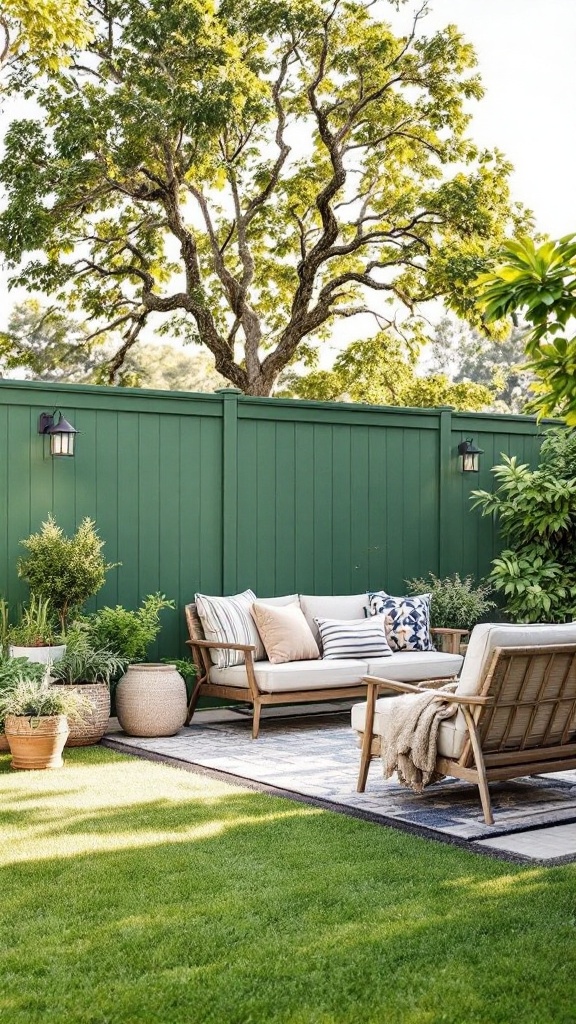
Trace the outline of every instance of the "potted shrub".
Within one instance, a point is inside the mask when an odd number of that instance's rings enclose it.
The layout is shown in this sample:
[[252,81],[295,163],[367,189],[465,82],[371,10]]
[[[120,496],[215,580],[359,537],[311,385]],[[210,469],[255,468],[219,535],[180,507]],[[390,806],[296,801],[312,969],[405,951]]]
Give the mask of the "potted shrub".
[[27,554],[19,559],[17,567],[18,575],[29,584],[31,592],[38,597],[50,600],[52,609],[59,620],[62,633],[66,631],[67,624],[73,616],[78,614],[88,599],[95,595],[104,584],[107,571],[120,563],[107,563],[102,553],[104,543],[97,534],[94,522],[88,518],[84,519],[73,536],[68,539],[50,514],[40,531],[20,543],[27,549]]
[[26,658],[30,661],[45,664],[55,662],[62,657],[66,649],[63,640],[53,622],[50,600],[31,594],[28,604],[22,608],[19,624],[6,628],[6,638],[10,657],[17,658]]
[[408,593],[412,594],[431,593],[430,618],[431,628],[458,629],[469,632],[489,610],[497,606],[489,598],[492,588],[487,584],[477,584],[471,575],[461,578],[457,572],[440,579],[430,571],[426,577],[407,580]]
[[16,769],[43,769],[63,766],[62,753],[69,729],[68,718],[74,720],[82,717],[86,709],[86,703],[83,697],[73,692],[55,688],[50,685],[48,668],[40,680],[30,677],[25,668],[14,684],[0,695],[0,713],[4,720],[6,737],[12,754],[12,767]]
[[82,695],[87,705],[87,710],[82,719],[71,723],[68,737],[66,741],[66,746],[83,746],[99,742],[107,729],[110,713],[110,687],[112,679],[122,672],[126,666],[126,661],[107,648],[94,647],[85,628],[79,627],[69,631],[67,635],[67,649],[62,659],[51,667],[52,688]]
[[1,705],[1,699],[8,691],[13,689],[17,683],[25,674],[27,678],[39,681],[45,676],[45,666],[40,663],[30,663],[26,658],[8,658],[0,655],[0,752],[8,751],[9,748],[4,729],[4,716]]
[[137,611],[126,610],[121,606],[101,609],[88,619],[88,628],[93,641],[107,646],[130,664],[115,688],[116,711],[121,728],[131,736],[156,736],[173,735],[185,722],[187,710],[187,698],[184,680],[173,663],[143,663],[149,648],[161,631],[160,612],[165,609],[174,609],[175,605],[162,594],[147,595]]

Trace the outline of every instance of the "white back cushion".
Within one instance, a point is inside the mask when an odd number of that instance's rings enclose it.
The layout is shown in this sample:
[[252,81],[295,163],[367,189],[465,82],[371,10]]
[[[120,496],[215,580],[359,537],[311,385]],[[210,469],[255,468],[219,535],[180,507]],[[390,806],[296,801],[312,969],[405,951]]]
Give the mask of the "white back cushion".
[[361,594],[349,596],[322,596],[300,595],[300,605],[317,643],[321,646],[321,638],[315,618],[327,618],[348,620],[365,618],[365,607],[367,603],[367,591]]
[[560,624],[518,624],[486,623],[475,626],[471,634],[457,690],[457,694],[474,695],[478,693],[485,673],[489,666],[495,648],[500,647],[529,646],[545,646],[576,643],[576,622]]

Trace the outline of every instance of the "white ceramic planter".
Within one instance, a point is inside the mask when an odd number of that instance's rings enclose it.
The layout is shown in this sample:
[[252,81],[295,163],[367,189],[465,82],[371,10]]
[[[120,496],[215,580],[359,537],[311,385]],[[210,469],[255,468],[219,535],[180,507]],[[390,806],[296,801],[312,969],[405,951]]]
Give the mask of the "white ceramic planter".
[[46,646],[36,647],[26,647],[11,645],[9,647],[9,656],[15,658],[26,658],[32,662],[44,664],[53,663],[59,660],[64,656],[66,649],[66,645]]

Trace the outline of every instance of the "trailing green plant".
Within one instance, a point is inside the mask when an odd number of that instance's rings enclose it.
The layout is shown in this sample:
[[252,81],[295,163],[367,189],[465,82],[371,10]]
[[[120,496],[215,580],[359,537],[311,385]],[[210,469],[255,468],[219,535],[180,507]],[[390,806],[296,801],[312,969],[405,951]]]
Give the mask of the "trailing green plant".
[[63,641],[58,629],[58,623],[54,621],[50,599],[31,594],[28,604],[22,607],[20,614],[20,622],[16,625],[7,627],[7,639],[8,643],[16,646],[31,647],[52,646]]
[[53,681],[70,685],[101,683],[110,686],[112,680],[123,672],[127,664],[126,660],[118,656],[108,648],[94,647],[86,630],[81,628],[76,628],[68,631],[66,638],[67,646],[63,658],[53,664],[51,671]]
[[472,491],[473,507],[481,509],[483,515],[497,518],[501,536],[508,541],[508,546],[493,562],[489,578],[495,591],[503,596],[507,614],[514,621],[537,622],[559,622],[576,618],[576,477],[565,475],[573,469],[570,461],[563,462],[561,454],[566,443],[555,435],[550,440],[539,467],[535,470],[504,455],[502,464],[492,468],[498,485],[494,492]]
[[93,520],[84,518],[73,537],[67,537],[50,514],[48,520],[42,524],[42,529],[20,543],[27,549],[27,555],[20,558],[17,565],[18,575],[27,582],[32,593],[39,597],[49,598],[64,632],[70,617],[79,613],[87,600],[96,594],[104,584],[107,572],[121,563],[107,563],[102,553],[104,542],[98,535]]
[[12,686],[0,693],[0,720],[4,723],[8,715],[42,717],[63,714],[73,720],[82,720],[90,713],[91,707],[85,697],[75,691],[51,687],[49,670],[45,670],[42,679],[33,678],[25,670]]
[[431,593],[431,626],[437,628],[471,629],[489,610],[495,607],[495,602],[488,598],[493,589],[489,584],[483,583],[477,584],[473,576],[469,575],[462,578],[457,572],[441,579],[430,571],[425,578],[414,578],[406,581],[409,594]]
[[115,608],[104,607],[86,618],[88,634],[95,647],[106,648],[128,663],[144,661],[150,646],[156,639],[161,629],[160,612],[166,609],[175,609],[175,603],[163,594],[155,593],[145,597],[140,607],[136,611],[126,609],[119,604]]

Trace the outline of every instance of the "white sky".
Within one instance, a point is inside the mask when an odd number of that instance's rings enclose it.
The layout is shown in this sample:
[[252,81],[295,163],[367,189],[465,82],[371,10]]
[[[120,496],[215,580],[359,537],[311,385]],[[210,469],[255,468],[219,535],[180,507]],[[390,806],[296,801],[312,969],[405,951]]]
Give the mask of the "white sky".
[[[452,22],[475,47],[485,91],[484,99],[473,105],[473,120],[468,134],[480,145],[502,150],[515,167],[512,182],[513,198],[533,210],[538,230],[555,238],[576,230],[576,194],[575,183],[576,149],[576,0],[430,0],[431,9],[421,30],[427,34]],[[8,311],[16,296],[7,294],[5,274],[0,271],[0,330],[5,326]],[[410,1],[393,20],[405,29],[415,5]]]

